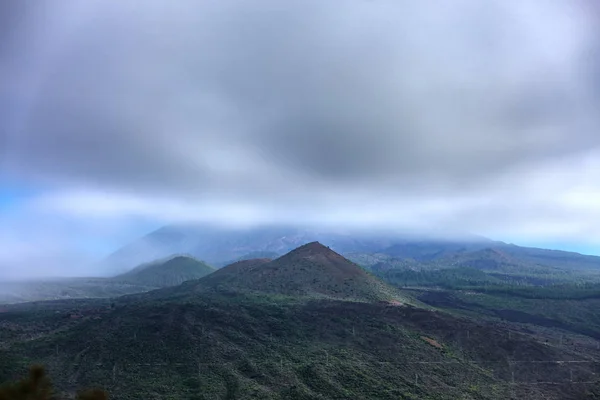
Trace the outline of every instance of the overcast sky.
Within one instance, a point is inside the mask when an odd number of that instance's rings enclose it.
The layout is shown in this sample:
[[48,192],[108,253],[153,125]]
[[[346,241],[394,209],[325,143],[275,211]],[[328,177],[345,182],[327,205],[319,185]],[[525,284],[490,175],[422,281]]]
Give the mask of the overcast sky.
[[600,254],[600,9],[594,0],[462,0],[444,1],[358,0],[239,1],[229,0],[100,0],[45,2],[3,0],[0,7],[0,275],[35,265],[61,273],[77,273],[85,260],[96,259],[152,229],[170,222],[187,221],[246,224],[280,222],[460,230],[523,244],[546,244]]

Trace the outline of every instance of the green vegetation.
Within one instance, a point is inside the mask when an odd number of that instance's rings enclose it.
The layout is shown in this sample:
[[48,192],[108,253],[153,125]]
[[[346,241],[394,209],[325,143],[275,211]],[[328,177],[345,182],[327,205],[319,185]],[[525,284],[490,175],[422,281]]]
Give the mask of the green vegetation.
[[353,254],[351,258],[365,268],[372,271],[385,280],[396,285],[405,286],[411,285],[438,286],[450,289],[458,289],[465,286],[485,286],[506,285],[514,287],[529,286],[543,286],[565,284],[582,285],[592,283],[600,283],[600,258],[573,253],[526,248],[498,243],[495,247],[476,248],[449,246],[432,243],[423,243],[421,247],[416,244],[406,244],[389,253],[411,254],[417,259],[401,258],[388,254]]
[[213,268],[200,261],[190,257],[182,256],[177,256],[165,260],[157,261],[139,266],[127,273],[114,278],[80,278],[58,279],[39,281],[10,282],[0,283],[0,304],[11,304],[30,301],[36,301],[83,298],[107,298],[145,292],[162,287],[174,286],[186,281],[200,278],[214,272]]
[[116,282],[110,279],[104,278],[71,278],[69,279],[58,279],[42,281],[0,282],[0,304],[11,304],[24,302],[65,299],[82,298],[107,298],[136,293],[144,292],[156,288],[151,286],[138,285],[126,282]]
[[[470,256],[451,257],[457,264],[437,267],[434,259],[415,268],[416,260],[390,268],[380,255],[367,271],[315,241],[273,261],[266,259],[240,261],[195,280],[175,286],[113,299],[66,300],[5,306],[0,314],[0,381],[12,380],[25,366],[38,363],[46,365],[60,393],[74,393],[73,388],[102,386],[113,399],[165,398],[185,399],[594,399],[600,394],[596,376],[600,373],[600,318],[596,315],[600,302],[596,283],[581,284],[577,276],[559,283],[539,277],[554,269],[542,266],[516,271],[516,261],[496,252],[479,251],[480,262]],[[398,287],[394,288],[378,279],[376,274]]]
[[479,259],[472,254],[457,255],[452,258],[467,266],[436,268],[429,264],[425,264],[419,269],[394,268],[375,271],[382,279],[400,288],[409,288],[426,304],[456,313],[476,318],[485,318],[561,330],[600,339],[600,323],[596,311],[600,305],[600,283],[596,280],[587,278],[593,276],[592,272],[578,270],[567,273],[548,266],[522,266],[518,269],[514,267],[523,261],[512,260],[495,251],[478,251]]
[[449,268],[438,270],[416,270],[394,269],[376,272],[381,278],[390,283],[402,287],[416,286],[433,287],[442,287],[450,289],[456,289],[473,286],[490,286],[504,283],[501,279],[497,278],[477,269],[469,268]]
[[408,259],[439,268],[448,267],[468,266],[485,269],[507,269],[514,268],[514,272],[526,266],[530,271],[539,268],[544,271],[550,271],[583,274],[591,276],[600,277],[600,257],[584,255],[571,252],[525,247],[487,240],[457,242],[428,240],[430,241],[410,241],[392,246],[379,252],[395,259]]
[[186,281],[201,278],[215,271],[216,270],[203,262],[191,257],[185,256],[178,256],[165,260],[141,265],[126,273],[113,278],[114,281],[121,282],[127,282],[135,284],[139,286],[162,287],[176,286]]
[[576,298],[594,298],[600,296],[600,283],[586,281],[572,277],[568,280],[564,281],[539,278],[524,271],[519,274],[492,273],[469,267],[460,267],[456,268],[410,270],[404,269],[392,269],[373,272],[385,281],[399,287],[435,287],[456,290],[466,289],[492,293],[505,294],[533,298],[559,298],[563,299]]
[[[152,301],[121,304],[100,319],[70,320],[62,332],[51,330],[33,341],[20,339],[21,330],[28,327],[26,313],[20,312],[10,315],[17,337],[10,342],[11,353],[28,362],[45,362],[62,390],[67,389],[74,378],[78,386],[102,386],[116,399],[153,398],[157,397],[188,398],[286,399],[290,398],[355,399],[452,399],[468,393],[468,398],[487,399],[506,399],[514,388],[510,384],[511,371],[508,360],[522,357],[540,361],[558,359],[565,356],[520,334],[508,339],[504,331],[418,308],[375,303],[321,300],[317,301],[285,302],[280,297],[235,295],[205,295],[185,301]],[[557,381],[564,380],[563,372],[550,365],[545,373]],[[533,371],[524,371],[519,378],[526,382],[542,379]],[[37,321],[51,324],[54,313],[37,316]],[[569,394],[579,393],[577,388],[571,388]]]
[[600,307],[600,297],[587,297],[585,289],[581,294],[574,287],[563,293],[557,292],[552,295],[548,292],[549,288],[538,288],[542,293],[529,292],[529,287],[524,294],[518,289],[512,290],[507,287],[502,289],[486,291],[474,290],[449,290],[435,291],[420,290],[415,292],[420,300],[430,305],[455,312],[463,313],[478,318],[490,318],[523,324],[559,329],[566,334],[570,333],[583,335],[600,340],[600,318],[596,310]]
[[[13,383],[6,383],[0,386],[0,400],[59,400],[54,391],[52,383],[46,374],[45,368],[40,365],[35,365],[30,368],[28,377]],[[104,391],[100,389],[88,389],[77,393],[77,400],[108,400],[108,394]]]
[[216,263],[215,266],[220,268],[221,267],[236,263],[242,261],[252,260],[257,259],[269,259],[269,261],[277,258],[281,256],[281,254],[276,252],[270,251],[252,251],[242,256],[229,261]]
[[369,270],[401,269],[406,269],[421,268],[421,263],[411,259],[401,258],[394,257],[390,255],[379,253],[352,253],[345,255],[348,259],[364,267]]

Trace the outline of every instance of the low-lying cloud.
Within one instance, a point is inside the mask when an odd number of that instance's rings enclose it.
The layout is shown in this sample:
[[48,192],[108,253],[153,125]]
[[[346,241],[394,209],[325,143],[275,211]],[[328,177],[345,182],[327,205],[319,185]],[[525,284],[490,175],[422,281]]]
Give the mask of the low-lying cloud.
[[[78,229],[64,229],[66,244],[86,220],[92,227],[101,218],[110,219],[112,230],[132,232],[132,220],[152,221],[156,224],[186,220],[223,223],[299,222],[373,226],[444,227],[525,240],[564,239],[600,243],[600,230],[590,223],[599,215],[600,149],[600,43],[598,9],[591,1],[456,1],[447,6],[403,1],[270,1],[146,1],[143,7],[131,0],[79,2],[72,0],[51,8],[27,6],[15,1],[4,2],[0,14],[13,16],[0,32],[0,147],[0,178],[39,189],[39,194],[18,205],[21,213],[37,220],[40,241],[48,218],[77,221]],[[5,225],[6,234],[26,220],[14,216]],[[107,240],[101,235],[90,235],[89,240]]]

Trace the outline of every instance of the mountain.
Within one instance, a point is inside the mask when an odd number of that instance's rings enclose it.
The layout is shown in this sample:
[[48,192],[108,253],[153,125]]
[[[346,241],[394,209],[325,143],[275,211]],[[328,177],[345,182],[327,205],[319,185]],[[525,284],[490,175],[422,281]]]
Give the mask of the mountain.
[[123,295],[141,293],[163,287],[174,286],[186,281],[200,278],[212,273],[214,269],[201,261],[188,256],[174,256],[142,264],[126,273],[110,278],[69,278],[42,280],[6,282],[0,282],[0,304],[6,304],[37,301],[84,298],[109,298]]
[[[600,391],[596,382],[598,345],[564,331],[552,331],[547,322],[542,331],[531,324],[525,326],[456,316],[448,313],[388,302],[357,302],[320,297],[284,297],[264,291],[262,297],[249,292],[222,292],[196,291],[186,298],[170,297],[174,287],[155,290],[150,296],[111,300],[75,300],[7,306],[0,310],[0,382],[22,375],[26,367],[34,362],[46,364],[60,394],[66,397],[81,387],[102,387],[116,400],[163,398],[199,399],[358,399],[448,399],[502,400],[506,399],[557,400],[596,398]],[[332,276],[361,276],[359,272],[340,257],[313,243],[287,254],[274,266],[295,272],[288,264],[305,267],[303,274],[325,271]],[[246,278],[272,263],[243,261],[236,265]],[[178,286],[188,291],[200,282],[211,279],[211,275],[196,281]],[[251,280],[250,287],[266,288],[255,280]],[[304,288],[324,288],[306,281]]]
[[[600,270],[600,257],[588,256],[571,252],[524,247],[493,240],[474,235],[430,235],[402,232],[361,231],[337,229],[312,229],[290,226],[266,226],[251,228],[226,228],[207,225],[170,225],[159,229],[123,247],[102,261],[101,270],[113,275],[130,270],[133,266],[178,254],[188,254],[218,268],[243,259],[264,258],[275,258],[309,242],[317,241],[363,265],[373,265],[380,262],[395,264],[417,263],[448,264],[465,254],[474,260],[476,252],[488,249],[499,251],[519,265],[545,266],[567,270]],[[485,253],[479,253],[486,258]]]
[[420,269],[423,267],[423,263],[409,258],[400,258],[380,253],[349,253],[344,256],[353,262],[371,271],[393,269]]
[[501,251],[505,254],[512,257],[526,262],[541,265],[545,265],[565,269],[572,269],[582,271],[589,270],[596,271],[600,270],[600,257],[597,256],[585,255],[574,252],[527,247],[523,247],[512,244],[499,243],[498,245],[493,247]]
[[502,270],[506,270],[510,268],[520,268],[527,269],[523,262],[505,253],[497,248],[483,248],[485,249],[475,251],[450,254],[440,259],[443,262],[450,267],[465,267],[491,271]]
[[255,259],[247,259],[235,262],[230,264],[218,271],[217,276],[230,275],[242,273],[245,273],[257,267],[271,262],[273,260],[269,258],[257,258]]
[[[188,280],[179,285],[114,299],[89,299],[28,303],[0,307],[0,382],[22,375],[29,364],[45,363],[61,395],[68,398],[77,387],[103,387],[116,400],[143,398],[226,399],[478,399],[482,400],[519,399],[571,399],[598,398],[600,387],[597,377],[600,354],[600,325],[594,313],[600,302],[598,288],[574,286],[563,292],[553,288],[540,292],[481,289],[453,290],[420,287],[400,291],[389,286],[320,242],[309,242],[276,259],[241,260],[198,279]],[[140,266],[129,272],[132,277],[195,270],[201,263],[189,257],[180,256]],[[480,250],[474,259],[511,260],[510,256],[496,250]],[[470,268],[469,279],[481,279],[481,270]],[[454,275],[460,267],[437,270]]]
[[170,225],[162,228],[122,248],[103,261],[102,270],[125,272],[134,265],[182,253],[189,254],[219,268],[240,260],[258,258],[275,258],[292,250],[305,243],[317,241],[366,268],[381,271],[396,269],[408,269],[412,270],[450,268],[474,268],[493,273],[528,275],[534,274],[539,282],[564,281],[575,270],[593,279],[600,278],[600,257],[582,255],[577,253],[517,246],[473,235],[431,235],[390,232],[375,232],[326,229],[315,230],[286,226],[268,226],[240,229],[190,225]]
[[360,232],[345,230],[326,229],[320,230],[308,229],[290,226],[267,226],[252,228],[226,228],[210,226],[184,225],[170,225],[159,229],[121,248],[101,262],[101,269],[113,274],[122,273],[137,265],[174,254],[188,254],[205,261],[210,265],[221,266],[246,258],[272,258],[286,253],[305,243],[318,241],[343,254],[351,252],[374,252],[391,246],[395,241],[397,235],[378,232]]
[[222,268],[199,280],[180,287],[180,294],[184,292],[241,293],[265,293],[289,296],[320,298],[333,298],[357,301],[398,300],[403,297],[398,290],[389,286],[357,265],[318,242],[311,242],[300,247],[275,260],[262,259],[241,261]]
[[493,264],[500,265],[525,266],[542,266],[560,269],[566,271],[572,270],[600,272],[600,257],[596,256],[583,255],[578,253],[556,250],[524,247],[497,241],[485,240],[463,242],[459,241],[424,241],[416,240],[414,241],[400,243],[380,251],[380,253],[399,259],[410,259],[425,263],[436,264],[457,265],[461,264],[481,268],[492,267]]
[[435,239],[427,240],[415,239],[402,241],[380,251],[381,253],[398,258],[405,259],[412,259],[420,261],[427,261],[444,257],[450,255],[475,251],[490,247],[496,244],[504,244],[501,242],[494,242],[488,239],[482,238],[478,238],[472,241],[444,240]]
[[249,253],[228,262],[222,262],[215,264],[218,268],[235,263],[241,261],[248,260],[263,259],[267,259],[271,260],[279,257],[283,254],[277,252],[269,251],[254,251]]
[[163,287],[175,286],[190,280],[201,278],[213,272],[214,269],[203,262],[188,256],[176,256],[169,259],[143,264],[126,273],[113,278],[114,281],[133,283],[140,286]]

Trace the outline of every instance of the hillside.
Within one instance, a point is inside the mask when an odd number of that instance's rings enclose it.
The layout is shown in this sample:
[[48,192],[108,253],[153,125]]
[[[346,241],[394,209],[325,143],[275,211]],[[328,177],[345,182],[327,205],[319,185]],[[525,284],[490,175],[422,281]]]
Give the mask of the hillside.
[[293,226],[267,226],[241,229],[223,228],[205,225],[168,225],[118,249],[100,264],[102,270],[121,274],[133,265],[137,265],[174,254],[188,254],[205,261],[210,265],[221,266],[246,258],[268,258],[286,253],[305,243],[316,241],[323,243],[340,253],[357,252],[373,252],[389,247],[394,243],[396,236],[388,234],[327,229],[316,230]]
[[367,266],[382,262],[378,268],[387,269],[389,264],[429,264],[436,267],[451,267],[453,258],[464,255],[473,258],[475,253],[485,250],[497,251],[512,259],[516,264],[531,267],[540,266],[569,271],[575,270],[592,274],[600,272],[600,257],[582,255],[571,252],[523,247],[472,235],[457,235],[452,239],[412,233],[353,231],[326,229],[308,229],[291,226],[266,226],[254,228],[240,229],[192,225],[170,225],[159,229],[121,248],[102,262],[100,268],[107,273],[123,273],[132,266],[177,254],[189,254],[214,266],[221,267],[243,259],[262,258],[274,258],[308,242],[317,241],[360,264]]
[[380,252],[397,258],[406,259],[413,259],[419,261],[428,261],[445,257],[446,256],[468,252],[480,250],[491,246],[494,242],[490,240],[483,239],[472,242],[468,241],[438,240],[416,240],[402,241],[380,251]]
[[[36,362],[46,364],[60,391],[71,394],[74,388],[99,386],[109,390],[112,399],[165,398],[206,399],[458,399],[592,399],[600,393],[596,376],[600,371],[599,331],[593,315],[599,297],[584,298],[576,316],[557,318],[553,311],[573,309],[571,296],[566,302],[556,296],[550,309],[544,310],[545,301],[511,298],[473,292],[412,289],[407,293],[388,286],[357,265],[318,242],[307,243],[277,259],[241,260],[200,278],[175,286],[115,299],[97,299],[28,303],[0,308],[0,382],[23,374],[27,366]],[[472,280],[481,279],[482,270],[463,267],[438,270],[450,275],[460,273]],[[131,273],[141,274],[162,262],[138,267]],[[416,304],[426,304],[448,310],[444,312]]]
[[360,267],[328,248],[317,242],[311,242],[300,247],[273,261],[267,259],[242,261],[222,268],[197,282],[194,291],[231,291],[273,293],[291,296],[310,296],[338,298],[367,301],[390,299],[400,295],[396,290],[386,285]]
[[187,281],[201,278],[213,272],[214,269],[203,262],[191,257],[185,256],[177,256],[165,261],[143,264],[135,268],[131,271],[113,278],[114,281],[132,283],[140,286],[163,287],[175,286]]
[[241,260],[230,264],[216,272],[215,273],[217,277],[225,275],[236,275],[240,273],[245,273],[257,267],[271,262],[273,260],[269,258],[259,258],[253,259]]
[[411,249],[410,255],[417,258],[404,258],[400,255],[393,256],[384,252],[371,254],[365,253],[350,253],[348,257],[384,280],[396,284],[426,284],[430,286],[442,285],[448,287],[454,287],[466,284],[473,285],[506,284],[534,286],[543,286],[559,284],[584,284],[594,282],[600,283],[600,258],[572,253],[540,249],[533,249],[495,243],[492,247],[474,248],[469,249],[454,247],[442,251],[436,246],[429,248],[422,242],[417,248],[423,252],[418,255],[415,249]]
[[200,261],[188,256],[177,256],[162,259],[140,265],[128,272],[112,278],[69,278],[25,281],[0,282],[0,304],[9,304],[34,301],[86,298],[109,298],[145,292],[162,287],[175,286],[186,281],[200,278],[214,271],[213,268]]
[[237,258],[237,259],[224,262],[219,262],[214,265],[218,268],[232,264],[240,261],[260,259],[267,259],[271,260],[279,257],[283,254],[277,252],[269,251],[254,251]]
[[[525,331],[517,332],[499,324],[475,321],[408,306],[394,306],[389,304],[323,300],[296,303],[279,301],[277,297],[229,296],[205,293],[180,301],[157,301],[146,298],[129,304],[92,301],[5,308],[0,317],[0,381],[20,376],[29,363],[40,362],[46,364],[60,391],[69,392],[75,388],[99,386],[108,390],[114,400],[148,398],[227,399],[471,399],[551,399],[556,400],[594,398],[591,393],[598,390],[594,375],[598,351],[591,347],[550,346]],[[560,364],[555,360],[574,361]]]
[[143,292],[157,288],[150,286],[133,284],[129,282],[119,282],[104,278],[65,278],[52,280],[0,282],[0,304],[8,304],[35,301],[82,298],[107,298]]
[[508,272],[531,272],[535,270],[545,274],[574,272],[600,276],[600,257],[555,250],[523,247],[501,242],[486,241],[472,242],[415,241],[408,243],[402,243],[380,251],[381,254],[393,257],[389,264],[394,260],[413,260],[428,268],[435,267],[439,268],[452,267],[471,267],[488,271],[497,270]]
[[442,259],[445,261],[452,267],[468,267],[485,270],[496,270],[512,266],[518,266],[519,262],[501,251],[493,248],[485,248],[485,249],[469,252],[457,254],[452,254]]

